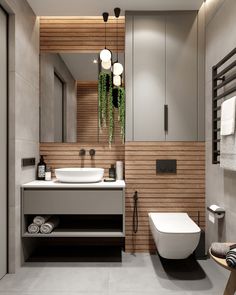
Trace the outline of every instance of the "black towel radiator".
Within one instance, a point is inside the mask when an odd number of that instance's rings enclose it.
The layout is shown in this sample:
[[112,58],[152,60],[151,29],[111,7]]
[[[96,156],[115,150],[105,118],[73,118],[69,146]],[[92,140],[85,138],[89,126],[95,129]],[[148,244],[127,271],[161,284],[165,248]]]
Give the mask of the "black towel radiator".
[[212,164],[219,164],[220,162],[219,155],[220,157],[220,132],[221,110],[221,104],[223,100],[229,98],[229,95],[236,91],[236,48],[235,48],[215,65],[212,68]]

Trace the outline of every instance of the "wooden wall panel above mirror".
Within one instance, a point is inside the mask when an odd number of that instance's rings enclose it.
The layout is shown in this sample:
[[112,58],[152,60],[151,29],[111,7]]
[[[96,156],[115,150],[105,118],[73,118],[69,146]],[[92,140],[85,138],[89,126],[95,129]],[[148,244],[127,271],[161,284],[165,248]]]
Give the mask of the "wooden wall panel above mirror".
[[[40,17],[40,50],[50,52],[62,52],[64,51],[89,53],[94,52],[94,53],[98,52],[104,48],[105,36],[104,23],[102,17]],[[111,51],[116,51],[116,19],[110,16],[107,25],[107,46]],[[124,17],[120,17],[118,21],[118,48],[119,52],[124,52],[125,36],[125,21]]]

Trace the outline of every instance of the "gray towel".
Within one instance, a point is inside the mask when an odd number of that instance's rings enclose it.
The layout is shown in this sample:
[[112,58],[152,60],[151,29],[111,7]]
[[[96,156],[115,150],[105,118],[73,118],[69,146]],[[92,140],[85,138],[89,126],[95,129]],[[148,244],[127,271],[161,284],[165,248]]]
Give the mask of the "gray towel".
[[33,222],[35,224],[39,226],[40,226],[46,222],[47,222],[47,220],[51,217],[48,215],[46,216],[38,216],[34,217]]
[[28,227],[28,232],[31,234],[35,234],[39,233],[39,229],[40,230],[39,226],[34,223],[31,223]]
[[43,234],[49,234],[58,226],[59,222],[59,218],[56,216],[52,217],[46,222],[47,223],[42,224],[40,228],[40,232]]
[[226,261],[229,267],[234,268],[236,268],[236,248],[234,248],[228,252],[226,256]]
[[226,254],[230,251],[230,246],[228,244],[224,243],[218,243],[214,242],[216,243],[212,243],[211,247],[211,251],[212,255],[213,255],[220,258],[226,258]]

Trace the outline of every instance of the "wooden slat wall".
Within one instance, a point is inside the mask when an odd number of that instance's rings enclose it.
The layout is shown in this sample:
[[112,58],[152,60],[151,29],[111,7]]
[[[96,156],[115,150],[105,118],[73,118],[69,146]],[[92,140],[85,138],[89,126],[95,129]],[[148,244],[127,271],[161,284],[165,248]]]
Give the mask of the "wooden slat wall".
[[[115,164],[116,161],[124,161],[124,145],[113,145],[110,149],[107,144],[92,144],[66,143],[40,143],[40,154],[45,156],[45,161],[52,169],[66,167],[101,167],[105,169],[105,176],[108,177],[108,170],[111,164]],[[86,151],[86,155],[83,159],[79,155],[79,150],[83,147]],[[90,149],[96,149],[96,154],[92,160],[89,153]]]
[[[82,52],[86,53],[93,52],[98,52],[104,48],[105,44],[105,38],[104,23],[102,17],[40,17],[40,50],[50,52],[61,52],[65,51],[74,52]],[[116,52],[116,19],[110,16],[107,25],[107,40],[106,44],[109,49]],[[125,34],[125,17],[120,17],[118,21],[118,48],[119,52],[124,52]]]
[[98,142],[99,138],[98,121],[98,85],[97,81],[86,81],[88,82],[81,81],[77,81],[77,142]]
[[[77,142],[91,142],[108,143],[108,128],[103,128],[102,132],[99,132],[98,123],[98,85],[97,81],[77,81]],[[115,127],[114,134],[114,143],[122,144],[122,140],[120,134],[120,125],[118,121],[118,113],[116,109],[114,114],[115,118],[114,123]]]
[[[205,147],[204,143],[196,142],[128,142],[125,146],[125,171],[127,188],[126,191],[126,252],[152,252],[155,248],[153,240],[149,229],[148,216],[148,212],[187,212],[197,222],[198,210],[200,213],[200,226],[204,228],[205,224]],[[177,175],[156,175],[156,159],[177,159]],[[138,190],[139,200],[139,229],[136,235],[132,233],[133,195],[135,190]]]
[[[148,216],[148,212],[186,212],[192,217],[195,222],[198,222],[198,212],[200,212],[200,227],[205,228],[205,144],[202,142],[129,142],[124,145],[114,144],[110,150],[107,144],[72,144],[42,143],[40,146],[40,153],[45,156],[46,163],[54,169],[60,167],[80,166],[91,167],[104,167],[106,176],[111,163],[121,160],[125,161],[126,191],[126,252],[154,252],[155,246],[149,229]],[[177,159],[177,174],[173,175],[156,175],[156,159]],[[136,235],[132,233],[133,195],[136,189],[139,194],[139,229]],[[85,148],[87,152],[85,160],[80,160],[79,153],[80,148]],[[91,160],[88,152],[90,148],[95,148],[97,152],[94,160]]]

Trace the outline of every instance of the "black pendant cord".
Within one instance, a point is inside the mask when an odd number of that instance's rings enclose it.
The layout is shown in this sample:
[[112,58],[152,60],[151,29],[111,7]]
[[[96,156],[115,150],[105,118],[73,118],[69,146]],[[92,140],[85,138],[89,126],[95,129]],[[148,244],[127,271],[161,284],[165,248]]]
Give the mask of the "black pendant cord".
[[116,41],[117,57],[117,61],[115,62],[118,62],[118,19],[120,15],[121,9],[117,7],[114,9],[114,13],[116,18]]
[[105,50],[106,48],[106,38],[107,40],[106,31],[106,26],[109,16],[110,15],[106,12],[104,12],[103,15],[103,20],[105,24]]
[[118,18],[116,18],[116,38],[117,52],[117,63],[118,61]]
[[138,217],[138,193],[136,190],[133,197],[134,201],[133,216],[133,232],[136,233],[137,233],[138,229],[139,222]]
[[106,48],[106,38],[107,40],[106,31],[106,21],[105,24],[105,50]]

